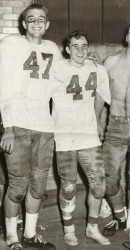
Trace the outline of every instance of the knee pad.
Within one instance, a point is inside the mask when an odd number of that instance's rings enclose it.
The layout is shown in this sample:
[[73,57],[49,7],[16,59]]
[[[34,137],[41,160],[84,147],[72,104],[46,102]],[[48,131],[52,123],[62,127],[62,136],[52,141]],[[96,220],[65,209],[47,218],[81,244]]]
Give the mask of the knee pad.
[[119,192],[120,188],[120,178],[116,175],[112,175],[112,176],[108,174],[106,174],[106,194],[109,196],[113,196],[117,194]]
[[61,193],[63,198],[67,200],[72,200],[75,195],[76,191],[76,184],[74,184],[68,183],[70,184],[61,185]]
[[89,183],[90,189],[90,191],[92,194],[96,199],[102,199],[104,197],[106,189],[106,185],[105,178],[103,175],[102,177],[98,177],[94,178],[94,183]]
[[75,199],[76,201],[75,196],[70,200],[67,200],[63,198],[61,192],[59,197],[60,205],[62,212],[67,213],[72,213],[75,209]]
[[34,187],[30,186],[29,187],[28,189],[31,195],[34,199],[42,199],[44,194],[45,194],[45,190],[41,188],[38,188],[38,189]]
[[25,196],[27,188],[27,183],[26,178],[21,177],[21,180],[18,185],[14,184],[16,185],[10,184],[7,191],[7,192],[9,199],[13,201],[15,203],[21,203],[23,200]]
[[37,171],[33,171],[33,173],[29,182],[29,191],[31,195],[34,199],[42,199],[43,195],[45,194],[47,182],[48,172],[49,174],[49,169],[46,169],[48,170],[44,172],[43,169],[38,169]]

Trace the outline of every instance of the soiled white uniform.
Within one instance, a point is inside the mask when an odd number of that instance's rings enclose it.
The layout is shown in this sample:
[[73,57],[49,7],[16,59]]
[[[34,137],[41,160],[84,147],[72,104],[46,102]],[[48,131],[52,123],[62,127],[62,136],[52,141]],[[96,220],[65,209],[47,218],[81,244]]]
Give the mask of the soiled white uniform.
[[95,147],[101,145],[98,135],[97,130],[97,125],[95,112],[94,107],[95,94],[96,90],[101,91],[106,88],[107,88],[109,92],[109,86],[108,77],[105,69],[102,65],[98,65],[91,61],[86,60],[84,67],[75,67],[70,64],[69,61],[61,61],[56,63],[52,69],[53,75],[53,81],[55,88],[53,95],[54,104],[53,107],[53,116],[55,123],[55,130],[56,150],[61,151],[78,150],[82,149]]
[[4,39],[1,43],[0,48],[0,105],[4,127],[10,127],[15,126],[28,129],[35,130],[35,131],[52,132],[53,130],[53,125],[52,118],[50,114],[49,105],[49,101],[52,94],[52,90],[50,80],[50,70],[53,63],[61,58],[60,52],[56,44],[52,42],[47,40],[43,40],[42,44],[33,44],[28,42],[25,37],[18,35],[10,35]]

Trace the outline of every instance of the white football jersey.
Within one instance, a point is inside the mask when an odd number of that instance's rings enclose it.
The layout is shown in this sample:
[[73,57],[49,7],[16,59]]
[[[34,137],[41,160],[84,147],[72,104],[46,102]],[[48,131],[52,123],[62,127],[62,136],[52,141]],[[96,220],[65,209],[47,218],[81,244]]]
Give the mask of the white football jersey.
[[53,116],[55,124],[55,129],[56,151],[62,151],[75,150],[94,147],[100,145],[101,145],[98,135],[97,130],[97,124],[94,106],[95,95],[97,87],[100,88],[105,85],[109,86],[108,77],[105,69],[102,65],[98,65],[90,61],[86,60],[85,66],[81,67],[75,67],[68,62],[70,61],[60,61],[56,63],[52,69],[53,81],[54,85],[53,100],[54,101],[53,108]]
[[4,127],[9,127],[16,126],[34,130],[39,131],[49,132],[53,131],[53,125],[52,118],[50,114],[49,105],[49,101],[52,94],[50,79],[50,70],[53,63],[61,58],[61,54],[56,44],[52,42],[47,40],[43,40],[42,44],[37,44],[29,43],[26,38],[19,35],[10,35],[4,39],[1,43],[0,48],[0,78],[0,105]]

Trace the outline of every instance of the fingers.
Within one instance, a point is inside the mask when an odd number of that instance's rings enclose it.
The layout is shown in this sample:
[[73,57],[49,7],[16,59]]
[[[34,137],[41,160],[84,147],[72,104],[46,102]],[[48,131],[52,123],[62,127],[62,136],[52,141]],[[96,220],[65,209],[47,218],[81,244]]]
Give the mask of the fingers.
[[102,143],[104,139],[104,134],[102,132],[102,131],[98,133],[100,142]]
[[5,151],[3,152],[9,153],[10,147],[10,145],[6,145],[8,144],[2,142],[1,144],[1,148]]
[[13,151],[15,141],[15,137],[13,131],[11,130],[5,130],[5,131],[1,139],[0,145],[2,149],[3,149],[5,153],[11,154]]
[[11,154],[12,150],[11,151],[11,147],[12,149],[11,144],[7,144],[9,145],[6,145],[5,150],[6,153]]
[[101,59],[98,54],[97,54],[93,52],[87,54],[87,59],[95,61],[98,63],[101,63]]
[[11,154],[13,150],[13,145],[11,144],[12,143],[6,140],[1,140],[1,141],[0,145],[2,149],[3,149],[5,153]]
[[14,145],[10,144],[8,152],[10,155],[13,151],[13,146]]
[[5,151],[5,145],[2,139],[1,140],[0,145],[3,150]]

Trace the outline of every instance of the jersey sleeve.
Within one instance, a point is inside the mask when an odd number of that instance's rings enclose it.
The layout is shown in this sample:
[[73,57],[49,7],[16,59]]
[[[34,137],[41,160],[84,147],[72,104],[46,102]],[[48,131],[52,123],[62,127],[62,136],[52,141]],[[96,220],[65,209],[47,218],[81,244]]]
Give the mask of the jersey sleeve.
[[110,104],[111,97],[109,85],[109,79],[108,75],[104,66],[100,65],[98,66],[99,68],[99,78],[97,84],[97,88],[96,90],[97,92],[106,103]]
[[0,45],[0,107],[3,124],[4,127],[6,127],[8,123],[9,125],[9,120],[11,121],[11,112],[14,101],[15,103],[13,86],[14,73],[17,68],[15,67],[14,69],[14,61],[15,61],[13,52],[14,50],[12,43],[7,39],[6,39],[2,41]]
[[62,59],[62,55],[60,50],[56,43],[51,42],[52,44],[52,53],[54,56],[54,64],[57,60],[58,61]]
[[62,74],[60,70],[61,69],[61,67],[63,72],[64,62],[66,60],[62,59],[64,60],[59,60],[57,63],[56,61],[52,67],[51,72],[51,76],[52,92],[53,92],[52,96],[54,97],[55,91],[58,89],[61,84],[62,82],[63,84],[63,80],[64,76],[62,71]]
[[59,48],[56,43],[55,43],[51,41],[48,42],[51,44],[51,48],[53,56],[53,63],[50,69],[50,82],[52,90],[52,93],[54,93],[55,89],[59,86],[59,82],[57,78],[57,75],[59,71],[60,66],[59,65],[60,63],[63,59],[63,57]]

